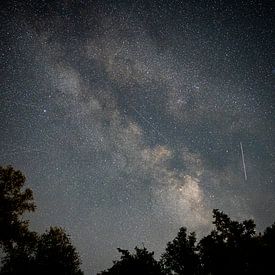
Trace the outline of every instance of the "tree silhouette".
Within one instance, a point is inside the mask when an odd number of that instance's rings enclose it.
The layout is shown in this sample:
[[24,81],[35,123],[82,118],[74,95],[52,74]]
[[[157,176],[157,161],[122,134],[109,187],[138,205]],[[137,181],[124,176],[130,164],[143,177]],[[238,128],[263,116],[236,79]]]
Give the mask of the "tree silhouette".
[[118,249],[122,255],[120,261],[114,261],[114,265],[109,269],[99,274],[100,275],[112,274],[117,275],[134,274],[138,274],[193,275],[228,275],[237,274],[248,275],[275,274],[274,262],[275,240],[275,222],[271,227],[267,227],[263,234],[256,234],[255,225],[254,220],[247,220],[240,222],[231,220],[229,216],[214,208],[213,215],[215,229],[210,232],[210,234],[204,237],[196,245],[196,237],[194,231],[188,235],[185,227],[181,227],[176,237],[172,242],[168,242],[165,252],[163,253],[159,262],[153,259],[153,252],[149,252],[145,249],[135,248],[136,253],[132,254],[127,250]]
[[264,274],[274,274],[275,272],[274,254],[275,250],[275,224],[274,222],[271,226],[266,228],[263,234],[264,235],[259,236],[262,238],[258,244],[258,249],[260,257],[254,260],[258,260],[255,262],[259,263],[261,263],[257,265],[259,271],[260,269],[263,275]]
[[1,248],[9,250],[13,247],[16,242],[22,241],[22,238],[29,236],[28,227],[28,220],[22,220],[21,217],[27,210],[33,212],[35,209],[35,205],[33,201],[33,195],[31,189],[27,188],[28,189],[22,190],[25,183],[25,176],[19,171],[14,170],[10,165],[5,168],[0,166],[0,244]]
[[76,275],[83,274],[80,268],[80,259],[76,250],[72,245],[69,238],[63,229],[51,226],[50,230],[40,236],[40,235],[28,229],[28,221],[20,218],[27,211],[35,211],[35,206],[33,200],[33,195],[31,189],[22,190],[25,183],[25,176],[19,171],[15,171],[10,165],[5,168],[0,167],[0,246],[4,255],[2,259],[2,267],[0,273],[10,275],[17,274],[25,275],[23,274],[36,275],[53,274]]
[[99,273],[99,275],[137,275],[162,275],[160,264],[153,258],[154,252],[150,252],[145,248],[141,248],[135,247],[135,253],[131,254],[128,250],[125,250],[118,248],[118,251],[122,254],[119,261],[114,261],[114,265],[106,271]]
[[255,223],[251,220],[247,220],[241,223],[236,221],[232,221],[229,216],[218,210],[213,210],[214,224],[216,228],[207,236],[201,239],[198,246],[200,254],[201,262],[203,269],[203,274],[251,274],[251,267],[253,264],[251,250],[257,246],[257,240],[255,236]]
[[83,274],[80,269],[80,259],[76,250],[71,243],[70,239],[65,233],[64,229],[57,227],[52,227],[39,237],[37,247],[36,254],[35,258],[36,268],[39,274],[71,274],[79,275],[77,274]]
[[193,274],[198,274],[200,267],[199,261],[199,257],[196,252],[196,237],[194,231],[187,236],[187,230],[185,227],[181,227],[176,238],[172,242],[168,242],[167,247],[165,252],[161,258],[161,263],[164,270],[166,274],[177,274],[181,275],[184,274],[188,275]]

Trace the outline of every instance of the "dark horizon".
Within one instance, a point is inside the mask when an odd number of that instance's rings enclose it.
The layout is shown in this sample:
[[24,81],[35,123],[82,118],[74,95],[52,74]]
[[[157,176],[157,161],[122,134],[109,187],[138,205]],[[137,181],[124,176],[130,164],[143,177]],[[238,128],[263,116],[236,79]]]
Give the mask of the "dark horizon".
[[51,225],[65,227],[80,254],[83,263],[82,268],[87,274],[94,274],[111,266],[117,247],[132,250],[137,245],[144,245],[158,255],[163,252],[167,242],[174,238],[182,225],[201,236],[210,233],[212,209],[218,208],[238,220],[253,218],[260,232],[275,221],[275,186],[274,182],[275,160],[275,136],[274,49],[272,36],[274,32],[274,8],[271,1],[187,1],[76,1],[62,0],[57,3],[53,1],[4,1],[1,5],[1,41],[0,146],[0,166],[11,164],[27,176],[27,184],[33,190],[37,207],[36,214],[30,216],[31,228],[40,232]]

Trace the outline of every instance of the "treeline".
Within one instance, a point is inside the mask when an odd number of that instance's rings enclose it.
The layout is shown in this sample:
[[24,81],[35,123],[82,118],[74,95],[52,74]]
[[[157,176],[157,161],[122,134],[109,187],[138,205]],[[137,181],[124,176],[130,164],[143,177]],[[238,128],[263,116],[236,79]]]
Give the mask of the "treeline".
[[[136,247],[133,253],[119,248],[121,255],[119,260],[113,262],[113,266],[97,275],[175,275],[207,275],[258,274],[275,274],[274,262],[275,242],[275,222],[271,227],[267,227],[263,233],[256,233],[254,220],[247,220],[240,222],[231,220],[229,216],[216,209],[213,212],[214,231],[198,241],[194,232],[188,233],[186,228],[182,227],[173,241],[169,242],[159,260],[154,259],[154,252],[149,252],[145,247],[141,248]],[[22,219],[23,212],[35,210],[32,191],[28,188],[24,190],[25,176],[19,171],[14,170],[11,166],[5,167],[0,167],[0,244],[2,259],[0,274],[42,274],[52,274],[77,275],[83,274],[80,268],[81,261],[79,255],[63,228],[51,227],[43,235],[29,230],[28,221]]]
[[107,270],[100,273],[100,275],[116,274],[123,275],[130,274],[134,275],[143,274],[166,275],[215,275],[256,274],[258,275],[275,274],[274,262],[275,242],[275,224],[265,230],[263,234],[256,234],[254,220],[248,220],[241,222],[233,221],[225,214],[215,208],[213,214],[215,229],[208,235],[197,242],[195,232],[188,233],[185,227],[181,227],[174,241],[168,242],[165,252],[161,256],[159,262],[153,258],[154,252],[150,252],[145,248],[135,248],[135,252],[131,254],[128,250],[117,249],[121,254],[120,260],[114,262],[112,267]]

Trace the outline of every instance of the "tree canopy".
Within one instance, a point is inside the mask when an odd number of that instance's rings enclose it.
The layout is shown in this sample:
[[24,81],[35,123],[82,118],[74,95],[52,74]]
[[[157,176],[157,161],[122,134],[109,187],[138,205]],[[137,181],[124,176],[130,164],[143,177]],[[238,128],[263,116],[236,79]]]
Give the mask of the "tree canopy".
[[[248,274],[274,274],[275,270],[273,262],[273,256],[275,249],[275,223],[270,227],[266,228],[263,234],[256,234],[256,226],[253,220],[246,220],[242,222],[231,220],[229,216],[218,209],[213,209],[213,223],[215,228],[206,236],[197,242],[195,232],[187,233],[186,227],[181,227],[177,235],[174,240],[168,243],[165,251],[162,255],[159,261],[161,269],[159,274],[172,275],[195,275]],[[115,261],[113,267],[99,274],[154,274],[144,269],[139,273],[130,273],[143,265],[138,260],[137,254],[130,254],[129,251],[118,249],[122,254],[120,261]],[[152,258],[154,254],[150,254],[150,262],[154,262]]]
[[199,257],[196,251],[196,237],[194,231],[187,236],[187,229],[183,226],[179,231],[177,236],[172,242],[168,242],[165,253],[162,255],[161,260],[162,265],[167,274],[184,274],[188,275],[197,273],[199,269]]
[[242,222],[232,221],[229,216],[214,208],[213,214],[215,229],[207,236],[201,239],[198,245],[198,249],[200,257],[203,274],[250,274],[252,265],[254,266],[253,256],[251,253],[251,249],[255,250],[257,247],[258,237],[256,237],[255,224],[252,220],[246,220]]
[[33,199],[33,195],[32,190],[28,188],[24,190],[23,189],[25,182],[25,176],[19,171],[15,171],[10,165],[5,168],[0,166],[0,246],[7,248],[11,248],[14,242],[19,242],[21,237],[29,234],[28,229],[28,221],[21,219],[22,214],[28,211],[33,212],[35,209],[35,205]]
[[35,206],[33,196],[31,189],[23,189],[25,184],[25,176],[19,171],[14,170],[11,166],[3,167],[0,166],[0,247],[4,255],[1,260],[3,265],[1,268],[0,274],[28,274],[32,275],[39,274],[57,274],[76,275],[83,274],[80,268],[80,258],[64,229],[57,227],[52,227],[42,235],[29,230],[29,220],[22,220],[22,215],[27,211],[35,211]]
[[162,273],[160,264],[153,258],[154,252],[150,252],[145,248],[141,248],[135,247],[135,253],[131,254],[128,250],[125,250],[118,248],[118,251],[122,254],[120,260],[114,262],[113,266],[107,270],[99,274],[102,275],[130,275],[128,274],[136,275],[145,274],[156,275],[160,275],[165,273]]

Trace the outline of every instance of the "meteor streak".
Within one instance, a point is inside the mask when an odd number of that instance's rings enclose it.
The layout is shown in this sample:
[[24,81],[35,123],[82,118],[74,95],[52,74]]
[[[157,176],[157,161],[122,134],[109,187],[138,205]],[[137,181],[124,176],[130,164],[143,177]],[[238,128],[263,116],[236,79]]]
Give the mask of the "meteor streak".
[[245,164],[244,153],[243,149],[242,142],[240,142],[241,153],[242,155],[242,159],[244,174],[244,179],[247,180],[246,165]]

